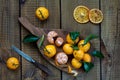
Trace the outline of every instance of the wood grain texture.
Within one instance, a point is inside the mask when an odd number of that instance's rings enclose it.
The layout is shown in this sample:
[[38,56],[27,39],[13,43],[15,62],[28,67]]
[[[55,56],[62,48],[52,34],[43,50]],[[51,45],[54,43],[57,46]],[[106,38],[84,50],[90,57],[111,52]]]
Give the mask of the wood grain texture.
[[101,0],[101,8],[103,12],[104,16],[104,20],[101,26],[101,32],[102,38],[104,42],[107,49],[107,51],[109,54],[109,59],[107,59],[109,63],[108,62],[107,64],[105,60],[102,61],[102,80],[119,80],[120,78],[120,63],[119,59],[120,53],[119,55],[120,45],[120,8],[119,3],[120,5],[120,0],[114,0],[111,4],[111,0]]
[[[60,28],[60,19],[59,4],[59,0],[55,0],[51,1],[47,0],[36,0],[38,1],[31,0],[27,0],[25,4],[23,5],[21,5],[21,16],[24,17],[28,18],[29,21],[34,25],[39,28]],[[41,73],[41,70],[37,70],[37,73],[33,76],[35,76],[40,79],[41,77],[42,76],[45,77],[47,78],[45,79],[48,80],[59,80],[61,79],[60,72],[60,71],[47,62],[41,55],[39,52],[36,44],[24,44],[23,42],[22,46],[22,50],[31,56],[36,60],[50,68],[53,72],[54,76],[51,76],[47,77],[45,75],[42,71]],[[35,14],[35,10],[39,7],[41,6],[45,6],[49,10],[50,14],[49,18],[45,21],[41,21],[37,18],[36,18]],[[26,71],[27,68],[35,68],[32,64],[28,62],[23,59],[22,60],[22,74],[24,75]],[[21,33],[22,37],[22,39],[28,34],[29,34],[27,30],[26,29],[22,27]],[[37,74],[42,75],[40,76],[36,76],[39,75]],[[21,78],[24,79],[24,78],[25,77]]]
[[[75,8],[76,7],[80,5],[82,5],[86,6],[90,9],[95,8],[99,8],[99,0],[71,0],[69,1],[61,0],[61,25],[62,29],[69,30],[69,29],[73,31],[79,31],[81,35],[86,36],[92,33],[93,34],[99,35],[99,25],[95,25],[90,22],[89,22],[85,24],[80,24],[75,21],[73,17],[73,12]],[[95,61],[95,67],[88,73],[81,74],[76,78],[79,80],[100,80],[100,64],[99,59],[96,58]],[[97,40],[92,41],[92,43],[98,51],[99,49],[100,51],[100,43],[99,39]],[[65,80],[72,80],[74,79],[67,74],[63,73],[62,74],[62,79]]]
[[[120,8],[119,3],[120,5],[120,0],[72,0],[66,1],[68,0],[51,0],[53,1],[47,0],[26,0],[26,3],[21,5],[21,7],[19,7],[19,0],[0,0],[0,57],[1,57],[6,61],[9,57],[13,56],[19,58],[19,59],[22,64],[16,71],[9,70],[6,66],[5,64],[0,62],[0,80],[27,80],[25,76],[26,72],[30,72],[31,70],[35,70],[36,72],[30,77],[35,80],[72,80],[75,78],[71,76],[70,76],[66,73],[60,71],[47,62],[42,56],[39,52],[39,51],[36,44],[32,43],[30,43],[26,44],[22,43],[23,38],[29,33],[23,26],[19,26],[18,19],[19,13],[20,13],[21,16],[25,17],[34,25],[38,28],[51,28],[49,29],[56,28],[61,28],[64,30],[80,31],[82,36],[86,36],[91,33],[95,34],[100,35],[102,39],[108,52],[104,51],[105,53],[109,52],[109,55],[106,55],[104,59],[102,60],[95,58],[95,66],[89,73],[85,73],[78,75],[77,80],[119,80],[120,78],[120,62],[119,58],[120,54],[119,55],[120,43]],[[89,22],[85,24],[80,24],[74,20],[73,15],[73,11],[75,7],[80,5],[83,5],[88,7],[89,9],[96,8],[101,8],[102,11],[104,15],[104,19],[101,25],[96,25]],[[46,76],[42,71],[36,68],[30,63],[21,57],[10,49],[10,48],[12,44],[19,48],[29,55],[33,57],[34,59],[47,66],[54,72],[55,76],[51,76],[47,77]],[[40,6],[44,6],[48,8],[50,12],[50,16],[49,16],[48,20],[42,22],[38,19],[37,19],[35,15],[35,10]],[[92,41],[92,42],[97,50],[100,50],[100,41],[97,39]],[[101,44],[101,49],[104,48]],[[7,52],[4,49],[10,50]],[[19,12],[19,8],[21,9],[20,12]],[[100,32],[101,30],[101,34],[99,34]]]
[[[43,44],[44,45],[50,44],[49,43],[47,39],[47,33],[52,30],[57,32],[59,35],[60,36],[65,40],[67,35],[70,31],[65,31],[61,29],[45,29],[44,27],[44,29],[36,27],[29,22],[25,17],[21,17],[20,16],[19,21],[22,25],[25,25],[23,27],[28,30],[31,34],[38,36],[41,36],[39,35],[44,34],[45,37],[43,38],[45,38]],[[46,57],[44,54],[44,53],[43,49],[39,48],[39,44],[41,40],[41,39],[37,41],[37,45],[39,49],[40,52],[44,58],[45,59],[57,68],[60,69],[60,70],[65,72],[68,73],[68,69],[67,65],[62,65],[56,66],[55,61],[55,57],[51,58]],[[56,45],[57,53],[63,51],[62,47],[57,47]],[[73,56],[71,54],[71,57],[69,57],[68,62],[67,64],[71,65],[71,60]],[[79,69],[77,69],[78,73],[79,74],[83,73],[83,70]],[[88,52],[91,53],[93,49],[93,46],[91,46],[91,50]],[[82,34],[80,37],[83,38]],[[74,70],[76,70],[75,68]]]
[[[17,21],[17,19],[19,15],[19,1],[17,0],[0,0],[0,51],[1,49],[0,54],[0,56],[4,58],[2,59],[5,59],[5,62],[9,57],[13,57],[12,56],[19,58],[18,59],[20,58],[16,53],[12,52],[10,48],[13,44],[17,46],[17,47],[21,47],[19,46],[20,44],[20,38],[19,31],[20,33],[19,25]],[[0,80],[21,80],[21,71],[20,73],[21,68],[19,67],[20,68],[15,71],[9,70],[6,66],[5,64],[0,64]],[[11,51],[9,53],[5,51],[4,50],[4,49],[9,50]]]

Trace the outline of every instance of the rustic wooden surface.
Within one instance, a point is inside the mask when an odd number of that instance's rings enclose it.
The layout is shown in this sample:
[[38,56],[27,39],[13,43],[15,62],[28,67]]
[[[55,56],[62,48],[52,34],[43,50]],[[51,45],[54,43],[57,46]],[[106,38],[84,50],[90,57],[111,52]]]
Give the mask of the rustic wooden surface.
[[[68,0],[70,1],[64,0],[51,0],[53,1],[47,0],[26,0],[25,4],[20,4],[19,0],[0,0],[0,57],[3,57],[5,61],[6,59],[12,56],[19,58],[21,65],[16,71],[12,71],[8,69],[4,63],[0,63],[0,80],[24,80],[26,79],[25,75],[28,70],[29,73],[32,69],[36,71],[32,78],[34,79],[32,80],[73,80],[73,77],[61,71],[60,71],[50,64],[42,57],[37,48],[36,44],[23,44],[22,41],[25,36],[30,33],[18,23],[18,17],[22,16],[27,18],[31,23],[37,27],[43,28],[48,28],[52,29],[52,28],[68,30],[79,31],[82,33],[80,34],[86,36],[91,33],[92,33],[96,34],[100,36],[100,40],[95,40],[92,42],[97,50],[101,50],[102,52],[102,46],[101,41],[102,39],[104,43],[106,48],[109,55],[105,56],[105,59],[101,60],[100,60],[96,58],[95,65],[95,67],[88,73],[78,75],[77,80],[119,80],[120,78],[120,63],[119,59],[120,53],[119,55],[120,43],[120,10],[119,3],[120,5],[120,0],[113,0],[115,1],[109,0]],[[79,5],[84,5],[88,7],[89,9],[96,8],[100,8],[102,11],[104,15],[104,19],[102,23],[97,25],[93,24],[89,22],[85,24],[80,24],[76,22],[73,18],[73,12],[74,8]],[[10,48],[12,44],[13,44],[34,58],[34,59],[47,66],[53,71],[54,75],[54,76],[45,77],[47,76],[40,70],[35,67],[17,54],[13,52]],[[44,6],[48,8],[50,12],[50,16],[48,20],[43,22],[42,22],[35,17],[35,11],[38,6]],[[4,51],[7,49],[9,52]]]

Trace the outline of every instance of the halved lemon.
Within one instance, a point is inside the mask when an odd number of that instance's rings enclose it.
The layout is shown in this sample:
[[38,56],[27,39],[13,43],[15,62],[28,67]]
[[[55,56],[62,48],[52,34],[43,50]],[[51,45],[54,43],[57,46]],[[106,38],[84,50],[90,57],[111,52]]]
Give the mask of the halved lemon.
[[74,9],[73,16],[74,18],[77,22],[82,23],[87,23],[89,20],[89,9],[85,6],[78,6]]
[[97,24],[102,22],[103,18],[103,14],[101,10],[97,9],[91,9],[89,12],[89,18],[91,22]]

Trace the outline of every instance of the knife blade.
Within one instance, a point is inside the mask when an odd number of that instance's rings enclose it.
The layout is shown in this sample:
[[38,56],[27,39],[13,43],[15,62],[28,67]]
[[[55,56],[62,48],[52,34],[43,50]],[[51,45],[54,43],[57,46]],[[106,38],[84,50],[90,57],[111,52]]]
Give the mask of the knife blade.
[[54,75],[53,74],[51,70],[47,67],[45,65],[41,64],[28,55],[13,45],[12,44],[12,48],[11,46],[12,50],[13,50],[20,55],[25,59],[33,64],[38,68],[45,72],[46,73],[50,76]]

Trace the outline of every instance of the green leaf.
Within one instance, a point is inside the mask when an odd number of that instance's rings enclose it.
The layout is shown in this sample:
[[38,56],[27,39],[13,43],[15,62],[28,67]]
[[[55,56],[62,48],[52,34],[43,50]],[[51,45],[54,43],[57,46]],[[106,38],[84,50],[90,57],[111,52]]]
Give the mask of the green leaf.
[[99,37],[93,34],[91,34],[85,38],[83,46],[84,45],[86,44],[91,40]]
[[91,63],[87,62],[83,62],[84,65],[83,65],[85,72],[89,72],[94,66],[94,64],[90,62]]
[[103,54],[99,51],[96,50],[91,53],[92,55],[97,57],[100,58],[104,58]]
[[39,37],[31,34],[26,36],[25,36],[23,40],[24,43],[35,42],[39,39]]
[[44,37],[45,38],[43,34],[42,37],[41,36],[40,41],[38,45],[39,49],[41,47],[44,41]]
[[78,32],[70,32],[70,36],[73,41],[74,41],[78,38],[76,37],[79,37],[80,33]]
[[79,47],[74,45],[72,46],[71,47],[75,50],[79,50]]

